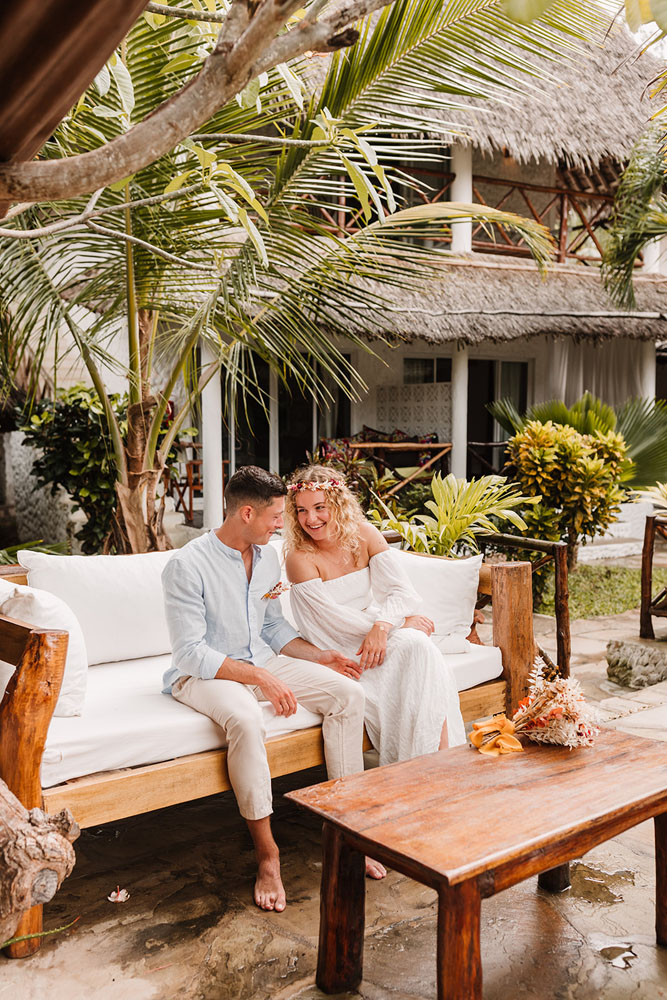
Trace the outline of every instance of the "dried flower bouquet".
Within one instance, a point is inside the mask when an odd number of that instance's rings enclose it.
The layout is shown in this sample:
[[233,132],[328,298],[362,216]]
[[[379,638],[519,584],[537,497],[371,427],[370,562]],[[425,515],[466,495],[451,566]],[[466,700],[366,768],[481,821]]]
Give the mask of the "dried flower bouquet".
[[571,678],[562,678],[558,676],[547,676],[545,663],[538,657],[530,681],[529,693],[521,702],[511,720],[500,714],[486,722],[474,723],[472,732],[469,737],[471,744],[483,753],[492,756],[521,751],[523,747],[517,736],[524,734],[530,739],[539,743],[548,743],[571,748],[591,745],[599,731],[597,712],[584,699],[579,682]]

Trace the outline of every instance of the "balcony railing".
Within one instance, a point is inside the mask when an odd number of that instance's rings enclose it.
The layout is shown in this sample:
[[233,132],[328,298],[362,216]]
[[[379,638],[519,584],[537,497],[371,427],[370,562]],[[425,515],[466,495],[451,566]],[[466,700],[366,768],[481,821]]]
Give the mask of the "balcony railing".
[[[575,260],[591,264],[599,264],[603,249],[600,237],[614,199],[613,195],[562,187],[535,184],[482,175],[473,175],[473,199],[478,203],[496,209],[504,209],[531,217],[549,229],[557,245],[556,259],[559,263]],[[480,224],[472,229],[472,249],[481,252],[522,257],[530,257],[530,251],[521,237],[496,224],[490,229]],[[430,184],[430,190],[410,189],[411,202],[429,204],[448,199],[454,174],[413,167],[409,172]],[[355,232],[360,226],[360,211],[349,212],[344,198],[340,197],[338,210],[333,205],[330,211],[321,210],[325,220],[338,232]]]

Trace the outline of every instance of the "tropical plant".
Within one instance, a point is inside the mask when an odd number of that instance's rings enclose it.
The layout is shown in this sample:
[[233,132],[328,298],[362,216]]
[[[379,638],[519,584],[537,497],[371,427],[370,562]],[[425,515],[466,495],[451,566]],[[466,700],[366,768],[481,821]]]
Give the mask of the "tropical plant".
[[572,569],[576,564],[577,546],[582,541],[602,533],[617,516],[623,493],[620,483],[627,461],[625,443],[620,435],[612,431],[606,433],[582,434],[572,427],[551,422],[529,421],[520,432],[508,441],[509,471],[529,496],[541,497],[545,506],[558,513],[559,536],[568,542],[568,564]]
[[[335,52],[318,97],[304,98],[300,64],[268,61],[264,71],[233,101],[236,70],[226,80],[212,109],[209,96],[193,111],[193,99],[220,59],[217,30],[205,16],[187,19],[187,8],[166,17],[147,12],[43,148],[39,162],[0,168],[0,190],[10,197],[18,174],[34,183],[34,197],[61,197],[60,202],[18,206],[0,234],[0,286],[5,302],[11,302],[10,350],[0,352],[6,385],[15,377],[11,360],[29,353],[43,359],[51,343],[78,352],[104,408],[116,478],[115,543],[120,552],[168,547],[155,497],[168,450],[202,388],[223,369],[235,392],[254,392],[253,355],[327,399],[329,375],[353,395],[362,385],[330,338],[340,333],[369,350],[364,334],[383,337],[380,309],[385,300],[370,285],[378,281],[388,294],[434,276],[442,255],[419,240],[442,232],[446,222],[466,218],[515,228],[542,266],[551,253],[547,232],[530,220],[478,206],[442,204],[397,211],[391,181],[405,180],[399,169],[401,154],[432,156],[433,140],[414,140],[414,132],[449,128],[430,119],[431,109],[455,110],[458,94],[479,98],[530,89],[540,74],[525,56],[531,48],[556,60],[606,23],[603,7],[584,10],[573,0],[557,0],[537,23],[525,27],[508,19],[501,0],[401,0],[352,32],[335,35],[337,47],[357,43],[344,54]],[[108,371],[127,373],[129,390],[126,434],[115,415],[105,384]],[[160,450],[158,443],[168,400],[180,392],[181,404]],[[298,30],[310,40],[322,4],[307,4]],[[224,4],[209,0],[209,9],[225,35],[233,28]],[[296,33],[289,29],[275,45],[289,57]],[[338,224],[339,212],[360,226],[352,237]],[[251,34],[269,6],[261,1],[251,16]],[[488,74],[490,36],[493,52],[504,69]],[[341,29],[347,9],[363,14],[363,4],[339,10],[336,23]],[[150,157],[139,151],[148,131],[154,138]],[[170,127],[162,136],[159,126],[169,102]],[[127,366],[118,337],[127,330]],[[274,11],[265,25],[267,42],[274,28]]]
[[25,549],[52,554],[64,554],[66,551],[66,543],[61,543],[45,544],[42,539],[26,542],[0,549],[0,565],[12,565],[16,564],[19,551]]
[[478,552],[477,537],[498,530],[499,522],[508,521],[520,530],[525,530],[526,524],[515,508],[537,503],[540,497],[523,496],[518,487],[501,476],[490,475],[467,481],[450,474],[444,477],[438,472],[431,481],[432,498],[424,504],[430,513],[417,515],[410,521],[397,518],[386,504],[378,498],[377,503],[385,518],[375,511],[375,520],[382,531],[395,531],[401,536],[403,547],[420,552],[443,556],[469,551]]
[[488,405],[488,409],[501,426],[510,433],[518,433],[531,421],[547,422],[572,427],[582,434],[606,433],[614,431],[624,439],[631,465],[623,467],[623,484],[630,489],[637,489],[667,478],[667,402],[659,399],[639,398],[630,399],[615,409],[586,391],[570,408],[561,400],[551,400],[531,406],[524,415],[520,415],[510,399],[502,399]]
[[649,501],[656,507],[663,509],[667,509],[667,482],[659,482],[652,487],[636,491],[634,497],[638,502],[643,501]]

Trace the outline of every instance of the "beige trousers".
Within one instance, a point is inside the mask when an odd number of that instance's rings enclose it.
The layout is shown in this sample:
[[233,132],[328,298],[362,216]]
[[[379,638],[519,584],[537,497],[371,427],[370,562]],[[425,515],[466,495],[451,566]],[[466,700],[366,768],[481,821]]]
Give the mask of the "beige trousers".
[[[259,702],[266,699],[259,688],[228,680],[179,677],[172,687],[172,696],[180,702],[208,716],[223,729],[227,742],[227,764],[230,781],[235,793],[241,814],[245,819],[258,820],[272,813],[271,780],[264,743],[266,737]],[[344,676],[321,664],[281,655],[272,657],[265,667],[290,688],[301,705],[322,717],[325,757],[329,778],[336,778],[363,770],[362,746],[365,697],[360,683]]]

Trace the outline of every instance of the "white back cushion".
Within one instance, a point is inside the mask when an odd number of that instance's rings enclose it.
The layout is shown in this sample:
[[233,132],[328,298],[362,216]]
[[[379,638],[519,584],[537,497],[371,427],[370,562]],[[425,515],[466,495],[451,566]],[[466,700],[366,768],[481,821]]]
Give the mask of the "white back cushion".
[[46,590],[60,597],[73,611],[81,626],[89,665],[163,654],[171,650],[163,602],[161,572],[174,551],[127,555],[57,556],[22,550],[18,554],[20,564],[29,571],[29,585]]
[[[81,716],[83,709],[86,689],[87,667],[86,647],[80,625],[71,609],[58,597],[46,591],[16,584],[0,578],[0,613],[23,621],[39,628],[66,630],[69,634],[69,638],[64,677],[54,713],[58,717]],[[9,680],[15,668],[3,662],[0,665],[0,699]]]
[[469,634],[473,620],[479,582],[479,573],[483,557],[479,555],[466,558],[448,559],[429,557],[402,550],[399,554],[402,566],[414,587],[423,599],[422,613],[434,621],[436,635],[451,635],[464,638]]

